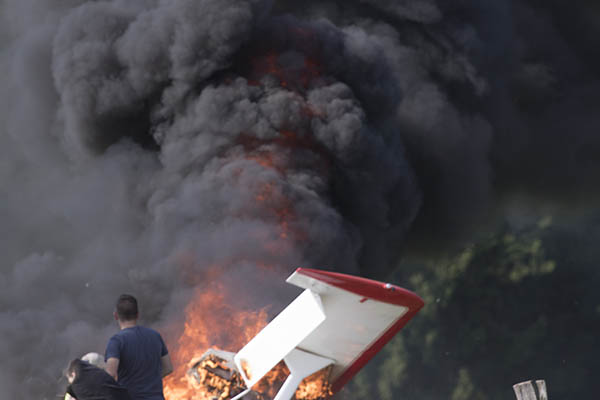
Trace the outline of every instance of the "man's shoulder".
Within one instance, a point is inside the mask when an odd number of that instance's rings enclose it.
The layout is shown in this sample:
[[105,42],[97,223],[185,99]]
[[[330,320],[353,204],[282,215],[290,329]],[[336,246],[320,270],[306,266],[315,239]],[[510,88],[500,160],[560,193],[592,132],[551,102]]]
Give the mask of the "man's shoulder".
[[159,332],[151,328],[143,326],[137,326],[137,327],[141,333],[142,332],[143,334],[156,336],[160,337],[161,336]]
[[114,334],[113,334],[109,340],[115,340],[120,341],[124,339],[124,338],[128,336],[128,332],[127,329],[123,329],[125,330],[120,330]]
[[111,342],[121,342],[122,340],[123,334],[122,336],[121,331],[119,331],[111,336],[109,340],[109,344]]
[[124,329],[121,330],[113,335],[109,340],[115,340],[119,341],[133,339],[138,336],[153,337],[161,337],[160,333],[154,329],[143,326],[137,325],[136,326]]
[[137,325],[137,328],[144,331],[149,332],[159,333],[154,329],[146,326],[141,325]]
[[142,335],[149,339],[148,343],[152,343],[152,348],[155,349],[160,348],[161,357],[168,354],[168,350],[164,341],[162,337],[159,332],[151,328],[144,327],[140,327],[141,329]]

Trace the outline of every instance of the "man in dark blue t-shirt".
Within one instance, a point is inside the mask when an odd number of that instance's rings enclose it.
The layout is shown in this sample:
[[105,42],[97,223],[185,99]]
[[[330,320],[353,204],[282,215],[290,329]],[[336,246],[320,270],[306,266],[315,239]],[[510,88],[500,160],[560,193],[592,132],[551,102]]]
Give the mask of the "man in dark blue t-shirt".
[[173,368],[167,349],[159,333],[152,329],[137,325],[138,311],[136,299],[130,295],[121,295],[118,300],[114,315],[119,324],[121,330],[110,339],[105,352],[106,368],[107,372],[117,380],[119,384],[127,388],[133,400],[164,400],[162,378],[172,372]]

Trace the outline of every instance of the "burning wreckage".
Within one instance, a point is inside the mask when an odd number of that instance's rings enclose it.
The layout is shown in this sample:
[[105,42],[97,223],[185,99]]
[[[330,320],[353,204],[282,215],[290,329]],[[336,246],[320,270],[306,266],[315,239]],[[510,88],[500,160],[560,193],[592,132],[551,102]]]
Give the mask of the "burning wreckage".
[[348,275],[311,269],[298,268],[286,281],[305,290],[237,353],[211,349],[198,359],[191,362],[188,374],[197,389],[208,395],[210,400],[268,400],[320,400],[327,399],[342,388],[423,306],[423,301],[414,293],[393,285]]

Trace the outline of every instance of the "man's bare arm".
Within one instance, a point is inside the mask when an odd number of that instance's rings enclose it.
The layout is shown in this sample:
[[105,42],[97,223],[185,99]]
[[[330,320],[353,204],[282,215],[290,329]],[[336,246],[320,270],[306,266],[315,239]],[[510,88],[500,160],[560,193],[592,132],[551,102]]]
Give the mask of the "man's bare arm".
[[118,370],[119,363],[119,359],[117,358],[112,357],[107,360],[105,368],[106,372],[110,375],[116,380],[118,380],[117,372]]
[[167,354],[161,358],[162,370],[162,375],[163,377],[168,375],[173,372],[173,367],[169,354]]

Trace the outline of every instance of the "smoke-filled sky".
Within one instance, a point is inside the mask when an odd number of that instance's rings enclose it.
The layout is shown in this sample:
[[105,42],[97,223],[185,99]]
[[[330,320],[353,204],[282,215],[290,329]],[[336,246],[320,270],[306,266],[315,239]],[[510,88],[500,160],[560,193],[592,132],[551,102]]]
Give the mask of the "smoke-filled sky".
[[269,282],[280,282],[296,266],[320,267],[377,277],[385,276],[404,253],[433,253],[457,246],[494,221],[516,197],[535,205],[579,210],[597,207],[600,170],[600,6],[592,0],[571,4],[537,0],[440,2],[433,0],[270,1],[266,0],[2,0],[0,10],[0,384],[3,399],[54,398],[61,370],[71,358],[91,350],[100,351],[116,327],[110,318],[114,300],[123,291],[139,296],[146,323],[167,325],[178,319],[193,287],[202,286],[215,270],[245,286],[258,285],[271,303]]

